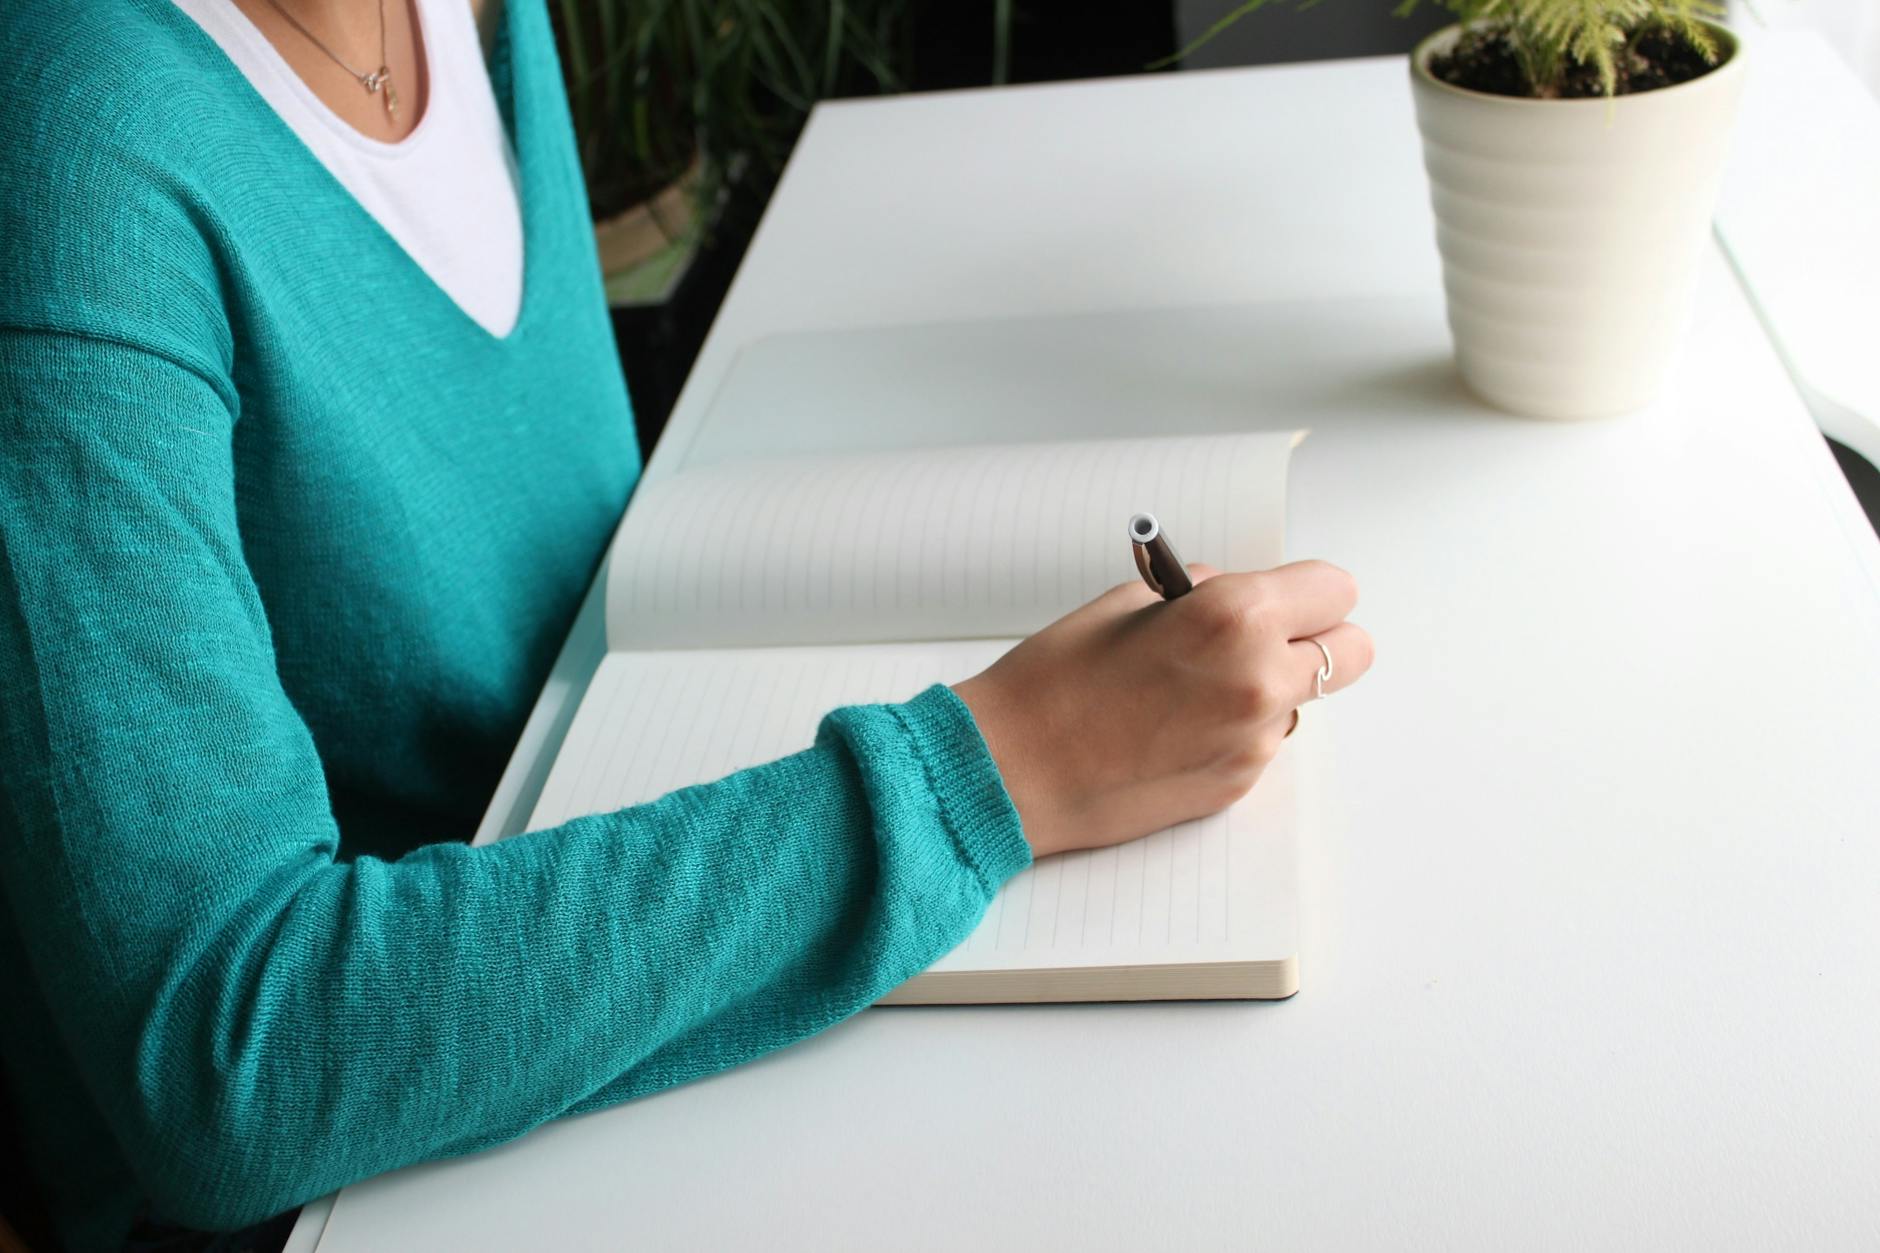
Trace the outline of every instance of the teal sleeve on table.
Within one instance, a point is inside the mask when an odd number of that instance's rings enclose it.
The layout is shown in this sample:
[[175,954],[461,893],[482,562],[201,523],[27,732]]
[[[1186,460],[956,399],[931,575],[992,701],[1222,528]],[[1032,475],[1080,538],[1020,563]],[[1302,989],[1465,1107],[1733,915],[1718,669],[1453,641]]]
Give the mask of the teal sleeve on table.
[[478,847],[436,842],[396,860],[344,860],[314,744],[277,678],[268,621],[244,563],[231,486],[229,406],[189,365],[143,350],[69,335],[0,331],[0,774],[10,813],[0,872],[28,969],[92,1103],[157,1214],[214,1229],[245,1224],[380,1171],[505,1140],[542,1122],[703,1076],[807,1036],[866,1006],[963,940],[1000,884],[1029,861],[1015,813],[967,709],[943,686],[900,705],[845,708],[828,716],[812,749],[637,807]]

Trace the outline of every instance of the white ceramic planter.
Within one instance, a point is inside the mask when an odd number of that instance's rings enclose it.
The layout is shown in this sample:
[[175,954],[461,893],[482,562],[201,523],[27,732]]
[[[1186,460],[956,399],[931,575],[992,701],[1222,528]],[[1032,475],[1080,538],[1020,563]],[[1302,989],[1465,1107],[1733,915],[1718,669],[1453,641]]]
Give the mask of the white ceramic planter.
[[1713,26],[1725,59],[1704,76],[1672,87],[1605,99],[1540,100],[1479,93],[1445,84],[1428,73],[1429,58],[1451,46],[1461,30],[1452,26],[1423,41],[1411,55],[1413,91],[1429,177],[1458,366],[1466,382],[1487,401],[1521,414],[1557,418],[1595,417],[1633,410],[1650,402],[1688,321],[1692,282],[1707,234],[1744,71],[1742,47],[1731,33]]

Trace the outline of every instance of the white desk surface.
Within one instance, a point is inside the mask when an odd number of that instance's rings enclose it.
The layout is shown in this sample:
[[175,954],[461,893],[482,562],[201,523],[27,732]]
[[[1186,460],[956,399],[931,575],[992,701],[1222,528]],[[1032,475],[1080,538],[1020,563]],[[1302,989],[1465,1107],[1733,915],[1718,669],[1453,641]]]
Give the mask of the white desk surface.
[[[1331,749],[1306,856],[1302,992],[1288,1003],[877,1010],[737,1071],[607,1112],[552,1124],[499,1150],[372,1180],[308,1211],[290,1248],[433,1249],[1854,1248],[1880,1241],[1880,550],[1721,255],[1707,265],[1694,334],[1665,404],[1629,419],[1559,426],[1494,415],[1460,395],[1449,370],[1431,225],[1402,61],[1393,59],[920,97],[818,109],[701,356],[648,474],[672,472],[740,346],[781,331],[1316,298],[1369,315],[1311,317],[1266,354],[1298,363],[1260,395],[1316,429],[1294,458],[1289,547],[1353,569],[1380,658],[1366,683],[1318,709]],[[502,829],[598,644],[593,621],[565,655],[487,824]],[[1169,412],[1206,393],[1210,379],[1169,377]]]
[[1771,31],[1756,40],[1735,142],[1736,159],[1720,195],[1716,218],[1731,259],[1823,431],[1880,465],[1880,355],[1874,343],[1880,322],[1880,151],[1880,104],[1827,41],[1813,31]]

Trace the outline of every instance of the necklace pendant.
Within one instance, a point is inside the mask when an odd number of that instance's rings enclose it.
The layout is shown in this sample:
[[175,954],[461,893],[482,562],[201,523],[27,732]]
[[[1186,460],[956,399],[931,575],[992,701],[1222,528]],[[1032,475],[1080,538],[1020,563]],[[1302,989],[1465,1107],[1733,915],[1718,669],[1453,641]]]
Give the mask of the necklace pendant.
[[396,121],[398,116],[399,99],[396,91],[388,79],[384,86],[384,100],[386,112],[389,119]]
[[382,66],[375,72],[361,76],[359,80],[368,94],[374,94],[378,93],[388,77],[388,70]]

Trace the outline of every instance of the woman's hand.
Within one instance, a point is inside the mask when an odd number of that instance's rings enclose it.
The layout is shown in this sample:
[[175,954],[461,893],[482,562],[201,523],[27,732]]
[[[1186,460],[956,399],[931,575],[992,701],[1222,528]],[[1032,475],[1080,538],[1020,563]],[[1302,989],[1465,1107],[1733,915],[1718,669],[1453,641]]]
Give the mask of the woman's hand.
[[1021,643],[984,672],[955,686],[988,743],[1036,856],[1114,844],[1223,809],[1251,789],[1292,726],[1294,711],[1315,695],[1315,677],[1325,661],[1314,639],[1330,650],[1335,670],[1326,692],[1345,687],[1363,675],[1373,660],[1372,642],[1363,629],[1344,620],[1358,597],[1352,576],[1324,562],[1306,561],[1256,573],[1222,574],[1191,565],[1197,588],[1178,600],[1163,603],[1141,582],[1120,585]]

